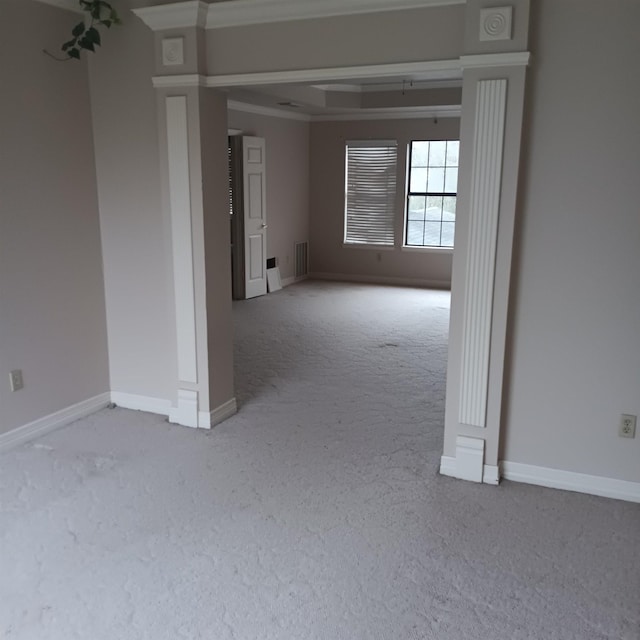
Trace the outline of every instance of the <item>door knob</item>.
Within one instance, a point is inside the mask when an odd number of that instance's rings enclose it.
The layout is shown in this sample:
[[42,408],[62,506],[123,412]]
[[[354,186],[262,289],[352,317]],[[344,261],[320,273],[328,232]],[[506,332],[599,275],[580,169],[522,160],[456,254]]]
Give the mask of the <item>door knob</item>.
[[262,229],[267,228],[268,225],[264,223],[262,223],[261,226]]

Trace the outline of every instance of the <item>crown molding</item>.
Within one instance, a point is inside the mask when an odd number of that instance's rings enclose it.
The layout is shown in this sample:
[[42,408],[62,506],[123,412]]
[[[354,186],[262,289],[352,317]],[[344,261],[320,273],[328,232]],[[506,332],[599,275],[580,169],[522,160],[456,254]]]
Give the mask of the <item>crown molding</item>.
[[[202,27],[210,29],[338,16],[453,5],[465,4],[467,0],[347,0],[306,0],[302,2],[298,0],[227,0],[209,3],[199,0],[188,1],[145,7],[131,10],[153,31],[177,28]],[[58,6],[72,4],[73,0],[41,0]]]
[[206,23],[206,28],[211,29],[258,24],[359,14],[453,5],[466,4],[466,0],[306,0],[302,2],[298,0],[229,0],[221,2],[214,2],[209,5]]
[[378,120],[396,120],[434,118],[451,118],[460,117],[461,110],[459,106],[429,106],[402,108],[363,109],[359,111],[343,112],[330,114],[312,115],[274,108],[256,105],[237,101],[229,100],[227,104],[229,110],[300,121],[307,122],[367,121]]
[[45,4],[74,12],[80,14],[84,13],[81,9],[77,0],[36,0]]
[[449,106],[429,106],[363,109],[356,111],[331,114],[314,115],[310,117],[312,122],[337,121],[360,121],[383,120],[397,120],[431,118],[459,118],[461,115],[461,107],[456,105]]
[[459,65],[462,69],[475,68],[500,67],[511,66],[528,66],[530,62],[531,56],[530,52],[527,51],[523,52],[517,52],[473,55],[461,56],[459,60]]
[[435,78],[460,77],[461,66],[458,59],[448,60],[400,63],[360,66],[267,72],[208,76],[206,80],[206,87],[218,88],[238,86],[251,86],[282,83],[320,83],[328,81],[375,78],[388,78],[406,75],[429,75]]
[[187,0],[189,1],[147,7],[131,10],[137,16],[151,29],[155,31],[177,28],[204,27],[207,20],[207,12],[210,5],[200,0]]
[[228,100],[227,107],[229,110],[248,113],[280,118],[300,121],[309,122],[312,118],[310,115],[302,113],[298,113],[283,109],[280,109],[236,101]]

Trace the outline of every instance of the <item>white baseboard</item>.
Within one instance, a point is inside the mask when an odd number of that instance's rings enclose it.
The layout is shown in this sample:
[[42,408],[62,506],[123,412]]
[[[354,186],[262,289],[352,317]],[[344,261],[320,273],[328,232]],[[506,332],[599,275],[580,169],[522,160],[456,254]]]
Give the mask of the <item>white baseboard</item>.
[[452,477],[456,477],[456,461],[455,457],[451,456],[446,456],[442,455],[440,463],[440,474]]
[[41,418],[0,435],[0,451],[4,451],[29,441],[66,425],[108,406],[111,400],[111,395],[107,392],[93,397]]
[[621,480],[543,467],[514,462],[502,461],[503,477],[506,479],[541,486],[578,492],[640,503],[640,483]]
[[119,407],[128,409],[148,412],[168,416],[171,408],[171,402],[168,400],[140,395],[121,392],[111,392],[111,401]]
[[[483,465],[483,470],[482,483],[494,485],[498,485],[501,477],[501,465]],[[452,456],[441,456],[440,474],[456,478],[460,478],[457,471],[457,467],[456,458]]]
[[310,277],[314,279],[347,282],[390,285],[451,290],[451,283],[447,281],[443,281],[427,279],[378,276],[322,272],[311,272]]
[[305,276],[298,277],[292,276],[287,278],[281,279],[281,283],[283,288],[291,285],[295,283],[303,281],[308,279],[309,275],[305,275]]
[[237,413],[237,403],[235,397],[227,401],[210,412],[199,412],[199,426],[203,428],[211,428]]
[[191,389],[178,389],[177,407],[170,407],[169,416],[169,422],[183,426],[194,428],[199,428],[198,396],[198,392]]

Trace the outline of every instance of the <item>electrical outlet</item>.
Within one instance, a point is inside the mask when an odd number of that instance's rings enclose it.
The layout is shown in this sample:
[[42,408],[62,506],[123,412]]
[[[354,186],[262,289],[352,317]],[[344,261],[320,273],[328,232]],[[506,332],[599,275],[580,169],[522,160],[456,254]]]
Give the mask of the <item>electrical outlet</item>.
[[635,438],[636,422],[637,418],[635,415],[625,414],[621,414],[620,419],[618,434],[620,437],[631,438]]
[[24,386],[22,371],[20,370],[14,370],[10,372],[10,387],[12,392],[17,391],[23,388]]

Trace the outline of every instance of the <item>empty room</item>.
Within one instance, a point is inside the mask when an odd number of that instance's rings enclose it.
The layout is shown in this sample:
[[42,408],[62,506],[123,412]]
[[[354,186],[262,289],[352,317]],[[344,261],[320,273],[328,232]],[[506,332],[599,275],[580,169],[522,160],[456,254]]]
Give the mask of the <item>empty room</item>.
[[306,0],[242,0],[167,2],[152,0],[1,0],[0,150],[0,636],[24,640],[89,638],[334,639],[478,639],[638,640],[640,636],[640,435],[640,342],[639,89],[633,80],[640,55],[640,6],[634,0]]

